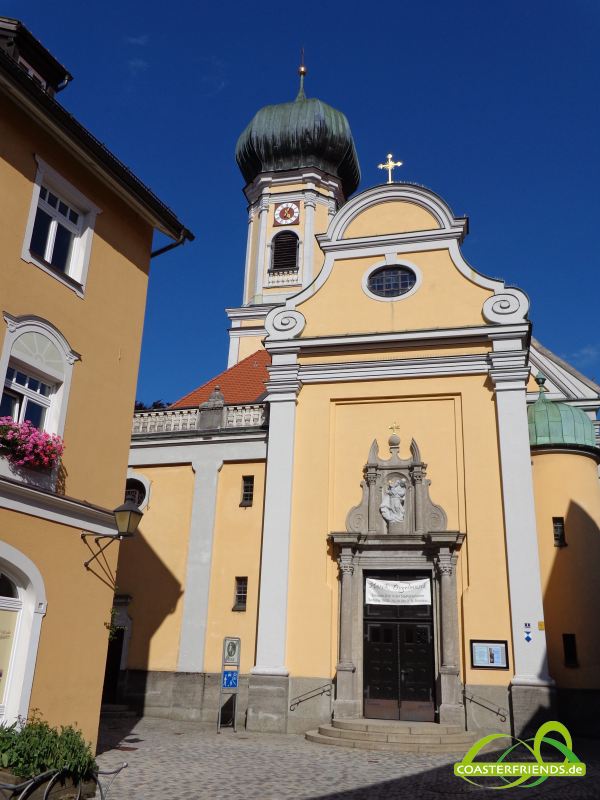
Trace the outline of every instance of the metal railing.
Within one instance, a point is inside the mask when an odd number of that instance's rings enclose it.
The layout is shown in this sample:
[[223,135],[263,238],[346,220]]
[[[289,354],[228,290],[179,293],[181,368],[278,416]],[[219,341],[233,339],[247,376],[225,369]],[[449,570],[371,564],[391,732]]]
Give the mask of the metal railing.
[[465,702],[469,702],[484,708],[497,716],[501,722],[506,722],[509,715],[509,710],[494,703],[487,698],[482,697],[466,690],[463,690],[463,694]]
[[[164,409],[135,411],[132,426],[132,436],[139,436],[164,433],[170,433],[174,434],[192,432],[202,429],[201,420],[203,410],[199,408],[190,408],[186,409]],[[263,427],[266,421],[265,404],[236,404],[223,406],[220,421],[219,428],[232,428]]]
[[593,423],[595,432],[596,446],[600,448],[600,419],[596,420],[593,420]]
[[308,700],[324,695],[331,697],[332,685],[333,684],[329,683],[308,691],[292,699],[290,702],[289,710],[293,711],[302,703]]

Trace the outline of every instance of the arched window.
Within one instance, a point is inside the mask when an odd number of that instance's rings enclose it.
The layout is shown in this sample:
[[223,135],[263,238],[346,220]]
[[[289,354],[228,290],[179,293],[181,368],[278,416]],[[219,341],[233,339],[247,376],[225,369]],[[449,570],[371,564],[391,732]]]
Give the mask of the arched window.
[[296,234],[290,231],[283,231],[274,236],[271,243],[271,272],[298,271],[298,260],[299,240]]
[[35,426],[50,433],[63,434],[73,364],[79,357],[70,347],[62,335],[48,322],[36,317],[15,318],[6,313],[4,317],[8,327],[0,357],[0,387],[2,391],[0,402],[0,416],[12,417],[17,422],[29,421]]
[[39,641],[42,619],[46,611],[46,601],[43,580],[37,568],[24,554],[4,542],[0,542],[0,724],[13,722],[27,716]]

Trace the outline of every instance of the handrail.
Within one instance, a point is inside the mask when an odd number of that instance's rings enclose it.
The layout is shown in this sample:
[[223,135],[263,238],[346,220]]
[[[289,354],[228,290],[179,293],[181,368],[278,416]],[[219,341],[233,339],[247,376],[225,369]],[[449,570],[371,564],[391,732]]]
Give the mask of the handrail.
[[509,715],[509,710],[496,704],[489,700],[473,693],[469,697],[466,690],[463,690],[464,699],[474,703],[497,715],[500,719],[500,721],[505,722]]
[[322,695],[331,696],[332,684],[328,683],[320,687],[317,687],[302,694],[292,699],[290,702],[289,710],[293,711],[302,703],[308,700]]

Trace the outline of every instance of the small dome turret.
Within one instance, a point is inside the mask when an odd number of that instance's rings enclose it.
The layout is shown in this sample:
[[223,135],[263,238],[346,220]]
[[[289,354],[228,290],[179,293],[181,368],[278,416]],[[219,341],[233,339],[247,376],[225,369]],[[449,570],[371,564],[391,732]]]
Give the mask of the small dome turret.
[[535,378],[540,388],[539,396],[535,403],[528,406],[527,410],[529,429],[530,446],[567,444],[591,447],[596,447],[594,427],[591,419],[579,408],[560,402],[553,402],[548,400],[545,395],[547,391],[544,386],[546,379],[541,373]]
[[360,168],[348,120],[344,114],[318,99],[304,97],[303,80],[306,69],[302,67],[300,91],[295,101],[266,106],[259,110],[238,139],[236,150],[236,160],[246,182],[251,183],[261,172],[294,170],[306,167],[315,167],[340,179],[345,198],[355,191],[360,180]]

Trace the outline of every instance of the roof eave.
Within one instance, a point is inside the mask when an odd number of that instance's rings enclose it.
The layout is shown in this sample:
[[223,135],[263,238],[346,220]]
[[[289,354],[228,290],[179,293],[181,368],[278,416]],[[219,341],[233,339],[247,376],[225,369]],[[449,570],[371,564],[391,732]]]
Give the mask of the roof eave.
[[46,129],[59,141],[67,144],[73,155],[114,191],[118,193],[132,208],[154,228],[175,240],[194,240],[194,234],[180,222],[174,213],[94,136],[58,103],[35,84],[25,72],[0,50],[0,88],[12,97],[23,110],[36,120],[43,122]]

